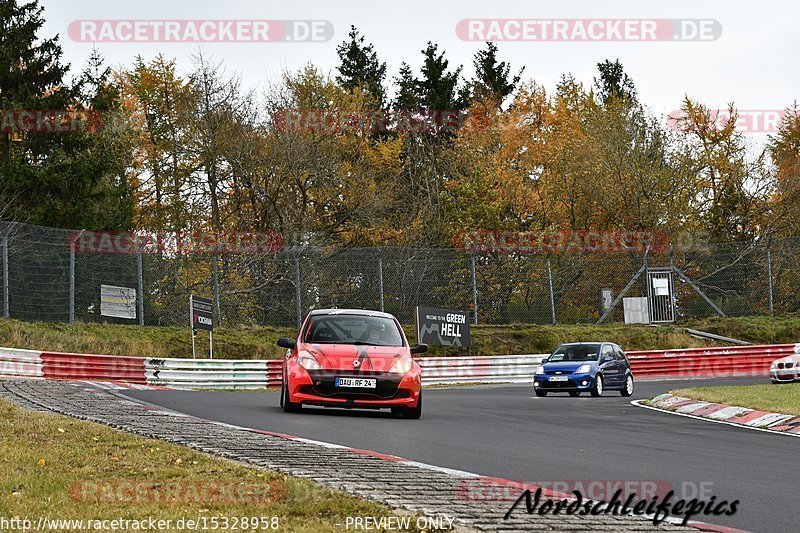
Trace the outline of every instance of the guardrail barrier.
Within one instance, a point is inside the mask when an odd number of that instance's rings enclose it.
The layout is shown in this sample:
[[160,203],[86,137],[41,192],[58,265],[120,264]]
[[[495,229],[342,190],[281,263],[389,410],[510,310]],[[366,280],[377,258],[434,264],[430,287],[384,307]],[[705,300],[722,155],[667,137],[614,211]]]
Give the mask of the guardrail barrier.
[[[151,358],[48,352],[0,347],[0,378],[26,378],[122,382],[159,387],[195,389],[250,389],[281,386],[282,381],[282,360],[250,360]],[[774,360],[800,352],[800,344],[771,345],[648,351],[632,351],[627,353],[635,376],[639,378],[684,378],[744,375],[749,376],[767,376],[770,363]],[[425,357],[417,359],[423,370],[423,384],[428,385],[463,383],[530,383],[536,367],[547,354],[475,357]]]

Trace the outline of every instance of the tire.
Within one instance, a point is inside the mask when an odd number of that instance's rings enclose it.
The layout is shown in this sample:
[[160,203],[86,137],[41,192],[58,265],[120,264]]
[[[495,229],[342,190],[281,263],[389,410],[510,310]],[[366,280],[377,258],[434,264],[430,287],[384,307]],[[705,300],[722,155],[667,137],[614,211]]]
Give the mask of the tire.
[[537,397],[546,397],[548,393],[547,391],[538,390],[534,390],[535,394]]
[[604,389],[604,384],[602,375],[598,374],[595,378],[594,382],[590,390],[591,397],[601,397]]
[[579,397],[581,393],[581,391],[569,391],[569,395],[572,397]]
[[286,413],[295,413],[300,412],[302,408],[302,404],[298,403],[290,402],[288,392],[288,386],[284,380],[284,384],[281,389],[280,405]]
[[422,392],[420,391],[418,398],[417,406],[413,408],[403,407],[400,411],[402,418],[407,419],[420,419],[422,412]]
[[621,396],[625,397],[629,397],[633,394],[634,388],[634,382],[632,374],[628,374],[626,378],[625,383],[623,387],[620,391]]

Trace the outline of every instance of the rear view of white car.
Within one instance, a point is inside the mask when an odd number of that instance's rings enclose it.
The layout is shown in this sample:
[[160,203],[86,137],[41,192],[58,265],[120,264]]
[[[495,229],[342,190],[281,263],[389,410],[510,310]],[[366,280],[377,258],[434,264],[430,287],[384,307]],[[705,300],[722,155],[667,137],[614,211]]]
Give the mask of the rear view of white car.
[[770,366],[769,376],[772,383],[787,383],[800,381],[800,354],[795,354],[773,361]]

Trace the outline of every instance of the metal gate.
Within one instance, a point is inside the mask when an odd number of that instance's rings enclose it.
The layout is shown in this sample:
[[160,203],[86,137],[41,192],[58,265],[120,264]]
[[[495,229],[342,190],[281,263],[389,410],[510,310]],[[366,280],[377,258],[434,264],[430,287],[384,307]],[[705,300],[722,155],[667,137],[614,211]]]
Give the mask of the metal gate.
[[656,268],[647,270],[647,282],[648,304],[651,323],[675,322],[675,313],[672,268]]

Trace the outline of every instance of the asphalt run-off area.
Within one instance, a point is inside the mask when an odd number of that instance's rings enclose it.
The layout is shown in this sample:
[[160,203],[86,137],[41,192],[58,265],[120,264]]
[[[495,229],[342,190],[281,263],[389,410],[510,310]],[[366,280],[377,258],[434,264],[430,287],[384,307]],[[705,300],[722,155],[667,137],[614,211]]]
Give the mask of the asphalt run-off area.
[[399,456],[409,460],[526,483],[583,482],[607,480],[669,484],[682,496],[741,502],[734,516],[698,517],[712,523],[754,531],[794,531],[798,506],[797,475],[797,438],[678,416],[631,406],[631,400],[647,398],[674,389],[707,385],[740,385],[769,382],[764,378],[731,378],[708,380],[638,382],[632,398],[622,398],[617,391],[608,391],[600,398],[555,394],[536,399],[530,386],[504,385],[425,389],[425,411],[421,420],[403,420],[385,412],[304,408],[302,414],[285,414],[278,405],[278,392],[245,393],[162,390],[125,391],[125,395],[175,411],[210,420]]

